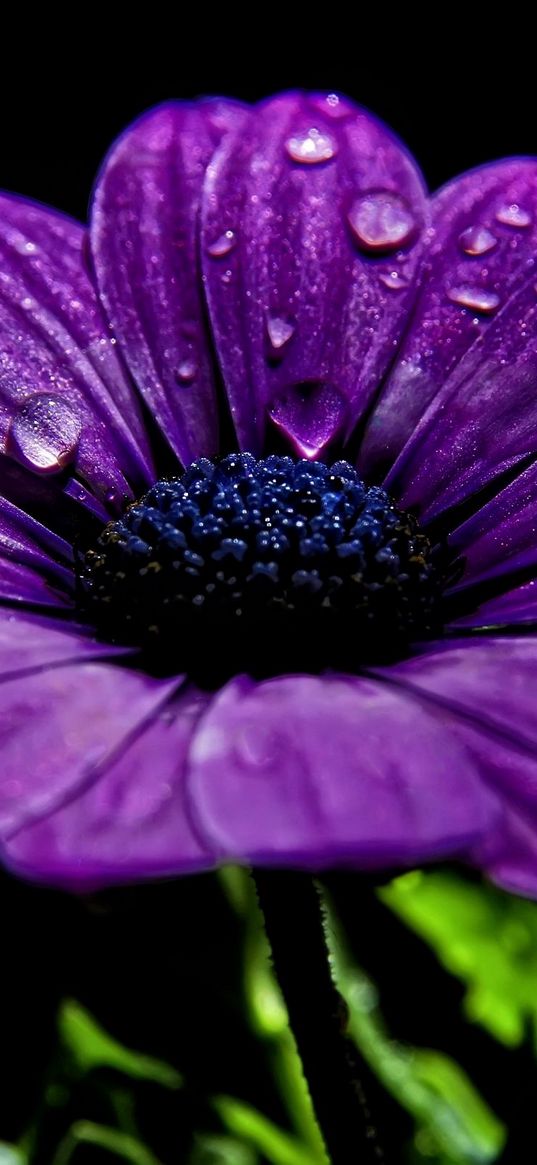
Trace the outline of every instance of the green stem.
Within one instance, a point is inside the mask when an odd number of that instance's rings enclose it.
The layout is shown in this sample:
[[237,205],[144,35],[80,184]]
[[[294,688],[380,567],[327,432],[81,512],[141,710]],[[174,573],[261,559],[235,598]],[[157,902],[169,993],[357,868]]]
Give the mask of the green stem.
[[318,1121],[332,1165],[387,1165],[366,1095],[365,1086],[370,1077],[370,1070],[345,1034],[346,1006],[332,979],[319,894],[312,879],[302,873],[256,870],[254,878],[272,952],[275,971],[285,1000],[292,1029]]

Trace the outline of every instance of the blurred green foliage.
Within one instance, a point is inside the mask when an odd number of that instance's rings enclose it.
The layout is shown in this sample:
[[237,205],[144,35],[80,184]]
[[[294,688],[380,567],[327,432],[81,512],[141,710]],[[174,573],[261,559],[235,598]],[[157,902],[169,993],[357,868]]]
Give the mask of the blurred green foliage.
[[451,872],[437,871],[427,873],[414,871],[397,879],[380,893],[381,898],[433,947],[444,966],[463,980],[467,987],[465,1003],[468,1018],[487,1027],[495,1038],[511,1045],[520,1044],[530,1027],[534,1041],[537,1031],[537,906],[535,902],[509,895],[490,885],[470,883]]
[[[84,1165],[115,1160],[137,1165],[326,1165],[326,1157],[287,1020],[286,1009],[274,976],[253,885],[245,870],[226,869],[218,877],[222,907],[237,924],[243,951],[236,983],[226,986],[223,1004],[242,1016],[273,1091],[264,1090],[257,1104],[247,1088],[232,1095],[216,1089],[211,1074],[211,1047],[193,1072],[186,1049],[178,1046],[176,1063],[148,1052],[146,1037],[140,1048],[128,1046],[109,1022],[74,998],[64,998],[57,1016],[57,1039],[48,1064],[42,1099],[18,1146],[0,1142],[0,1165]],[[438,962],[439,974],[454,975],[464,991],[465,1024],[479,1026],[500,1050],[521,1047],[529,1031],[534,1042],[537,1028],[537,903],[522,900],[449,869],[407,873],[376,892],[380,903],[425,945]],[[349,1008],[348,1032],[382,1083],[409,1116],[414,1130],[408,1141],[403,1165],[488,1165],[497,1159],[505,1139],[505,1127],[461,1062],[439,1047],[410,1045],[393,1037],[382,1010],[382,992],[353,957],[330,893],[326,899],[326,927],[334,975]],[[168,1120],[192,1123],[187,1160],[170,1152],[153,1132],[160,1126],[146,1117],[153,1110]],[[41,1144],[53,1144],[53,1153],[44,1161]],[[217,963],[206,971],[208,984],[218,973]],[[403,973],[395,956],[390,974]],[[244,1064],[245,1082],[252,1064]]]

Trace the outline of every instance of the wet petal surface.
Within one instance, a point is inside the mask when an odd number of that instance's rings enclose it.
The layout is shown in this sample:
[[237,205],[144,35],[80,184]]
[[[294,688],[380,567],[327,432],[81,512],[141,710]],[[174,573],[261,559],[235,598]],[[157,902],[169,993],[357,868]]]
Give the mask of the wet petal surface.
[[72,220],[24,200],[4,195],[0,196],[0,443],[2,451],[38,475],[76,473],[98,497],[105,499],[113,493],[122,498],[130,493],[130,486],[148,481],[152,472],[149,452],[135,395],[126,378],[86,270],[83,250],[85,231]]
[[151,111],[128,129],[111,149],[98,180],[92,211],[91,240],[96,275],[104,307],[137,385],[176,454],[186,466],[198,456],[214,454],[218,448],[218,408],[199,266],[197,227],[201,189],[207,165],[219,141],[230,128],[240,125],[245,115],[239,105],[229,102],[206,101],[195,104],[173,102]]
[[421,285],[409,330],[367,427],[359,460],[365,472],[376,473],[393,463],[429,405],[473,343],[490,325],[491,321],[521,283],[536,269],[535,254],[537,243],[537,160],[513,159],[484,166],[452,181],[431,199],[431,228],[428,234]]
[[347,439],[363,411],[393,354],[412,302],[426,218],[424,190],[420,174],[396,138],[376,118],[343,101],[291,93],[263,103],[252,110],[245,128],[225,140],[208,168],[204,191],[202,219],[203,269],[211,323],[240,446],[257,454],[261,449],[269,420],[300,456],[317,457],[335,437]]

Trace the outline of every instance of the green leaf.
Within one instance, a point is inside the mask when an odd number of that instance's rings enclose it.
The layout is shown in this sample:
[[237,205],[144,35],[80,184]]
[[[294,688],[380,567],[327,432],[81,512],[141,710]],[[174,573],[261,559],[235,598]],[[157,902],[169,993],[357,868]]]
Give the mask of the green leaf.
[[213,1103],[225,1127],[236,1136],[244,1140],[255,1148],[273,1165],[312,1165],[312,1154],[293,1137],[281,1130],[268,1119],[248,1104],[238,1099],[226,1096],[219,1096]]
[[349,1008],[349,1033],[384,1085],[416,1120],[416,1146],[424,1150],[416,1160],[433,1159],[444,1165],[484,1165],[495,1160],[504,1139],[503,1127],[481,1098],[460,1066],[444,1054],[426,1049],[407,1047],[393,1041],[385,1031],[374,986],[350,960],[337,921],[328,908],[328,924],[326,930],[335,978]]
[[126,1048],[107,1033],[86,1010],[73,1000],[67,1000],[62,1006],[59,1016],[59,1027],[61,1039],[70,1052],[82,1073],[101,1067],[113,1068],[126,1075],[134,1078],[153,1081],[167,1088],[178,1089],[182,1084],[182,1077],[173,1067],[161,1061]]
[[0,1165],[27,1165],[27,1158],[25,1153],[20,1149],[15,1146],[9,1145],[3,1142],[0,1142]]
[[89,1144],[103,1149],[127,1162],[131,1165],[163,1165],[150,1150],[135,1138],[129,1134],[88,1121],[78,1121],[72,1126],[54,1158],[53,1165],[70,1165],[78,1146],[82,1144]]
[[258,1165],[259,1159],[257,1154],[253,1148],[233,1138],[209,1134],[198,1136],[193,1154],[188,1165]]
[[443,965],[466,984],[465,1010],[470,1019],[483,1025],[499,1040],[510,1046],[520,1044],[530,1026],[535,1038],[537,1030],[537,903],[508,894],[486,883],[469,882],[451,871],[411,872],[397,879],[379,893],[383,901],[432,946]]

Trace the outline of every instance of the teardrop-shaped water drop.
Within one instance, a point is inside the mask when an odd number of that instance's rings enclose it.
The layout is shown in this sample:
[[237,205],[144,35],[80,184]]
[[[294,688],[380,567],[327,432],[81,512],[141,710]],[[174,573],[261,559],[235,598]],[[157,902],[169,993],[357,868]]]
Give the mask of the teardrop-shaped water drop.
[[489,229],[481,225],[471,225],[460,234],[459,239],[459,244],[463,252],[471,256],[480,256],[493,250],[497,245],[498,240]]
[[326,162],[333,158],[337,152],[337,143],[333,136],[314,127],[313,127],[307,130],[291,136],[285,141],[285,148],[289,157],[295,162],[309,165]]
[[447,293],[450,300],[458,306],[466,308],[486,315],[494,313],[497,309],[500,303],[500,298],[496,293],[477,287],[464,285],[450,288]]
[[337,387],[318,381],[307,381],[288,386],[278,394],[269,407],[269,416],[275,425],[291,444],[297,454],[310,460],[318,458],[326,447],[341,430],[346,414],[346,402]]
[[190,358],[186,358],[177,366],[176,377],[178,383],[185,386],[191,384],[195,378],[197,370],[197,366],[194,360]]
[[411,208],[402,197],[389,191],[372,191],[359,196],[353,203],[347,217],[356,242],[363,251],[370,253],[392,252],[407,244],[415,233],[416,223]]
[[396,270],[386,272],[382,272],[379,277],[384,286],[389,290],[394,291],[405,290],[409,285],[409,281]]
[[267,319],[267,331],[269,340],[272,348],[277,352],[281,351],[293,336],[295,330],[295,326],[283,317],[277,316],[269,316]]
[[62,397],[38,392],[29,397],[21,406],[11,422],[6,444],[7,452],[22,464],[37,473],[48,474],[59,473],[75,460],[82,429],[81,420]]
[[496,213],[496,218],[498,222],[516,229],[527,228],[532,224],[532,218],[531,214],[515,202],[511,204],[502,206]]
[[236,236],[233,230],[229,229],[224,232],[212,243],[208,245],[207,250],[210,256],[214,258],[221,258],[227,255],[236,246]]

